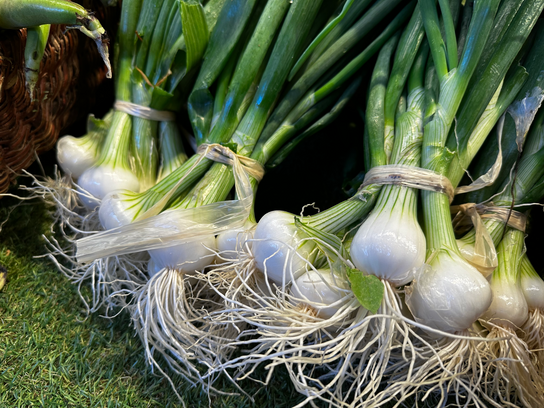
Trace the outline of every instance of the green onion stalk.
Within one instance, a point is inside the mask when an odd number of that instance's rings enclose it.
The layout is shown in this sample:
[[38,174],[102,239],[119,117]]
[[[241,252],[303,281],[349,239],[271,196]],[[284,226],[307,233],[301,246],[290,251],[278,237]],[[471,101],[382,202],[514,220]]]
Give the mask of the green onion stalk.
[[111,79],[111,70],[108,47],[108,38],[104,29],[98,19],[79,4],[63,0],[2,0],[0,4],[0,28],[7,29],[15,29],[28,28],[25,49],[25,73],[26,85],[33,100],[33,92],[39,76],[39,70],[48,38],[51,24],[60,24],[67,25],[69,29],[77,29],[95,41],[98,50],[108,69],[107,77]]
[[[525,205],[540,201],[541,181],[544,176],[544,170],[541,165],[544,155],[544,136],[542,119],[544,118],[544,114],[541,108],[529,131],[527,138],[526,146],[539,146],[538,150],[534,151],[530,149],[524,150],[521,155],[511,176],[507,177],[499,188],[500,193],[492,197],[485,197],[493,200],[491,205],[509,210],[521,205]],[[499,244],[506,229],[505,220],[489,218],[482,221],[495,246]],[[473,255],[477,232],[473,229],[457,241],[461,252],[467,257]]]
[[[458,248],[451,222],[448,196],[437,192],[423,191],[422,196],[425,229],[427,240],[427,262],[429,266],[416,275],[415,281],[407,289],[407,303],[416,320],[433,328],[448,333],[466,332],[491,303],[491,289],[482,274],[465,260]],[[440,93],[434,114],[425,127],[422,152],[422,167],[442,175],[446,175],[453,155],[446,147],[447,138],[470,81],[487,41],[499,4],[492,1],[479,1],[474,3],[474,9],[463,52],[458,63],[445,55],[450,47],[458,48],[447,36],[445,44],[440,33],[438,17],[433,2],[424,0],[420,2],[427,36],[440,85]],[[485,91],[491,98],[503,78],[499,78],[494,89]],[[441,306],[446,302],[450,305],[446,308]],[[449,293],[445,300],[444,293]],[[489,104],[486,100],[484,108]]]
[[[520,154],[519,147],[523,147],[524,150],[536,148],[530,144],[525,146],[526,135],[532,118],[529,111],[533,109],[535,114],[540,103],[544,77],[541,76],[544,33],[544,25],[538,23],[535,29],[535,37],[531,48],[522,65],[526,67],[529,77],[515,98],[516,105],[509,108],[505,120],[501,146],[502,156],[502,166],[495,182],[478,190],[470,192],[463,197],[466,202],[481,203],[498,192],[505,178],[509,177],[513,166]],[[482,148],[482,152],[476,159],[473,167],[469,170],[473,178],[477,178],[487,173],[492,168],[499,153],[498,138],[488,138]],[[536,122],[542,121],[537,115]],[[520,134],[518,138],[518,127]]]
[[[507,226],[514,215],[508,213],[511,209],[533,204],[540,201],[544,195],[542,184],[544,177],[540,164],[542,159],[542,149],[531,152],[530,146],[541,146],[542,135],[541,110],[538,111],[537,117],[530,130],[525,145],[528,149],[523,151],[515,169],[512,179],[507,178],[501,187],[502,193],[493,198],[493,205],[499,206],[506,210],[507,220],[502,217],[485,219],[484,223],[499,252],[498,266],[491,278],[494,302],[479,320],[488,328],[487,338],[498,340],[484,344],[488,345],[488,377],[484,378],[485,394],[496,401],[502,402],[509,401],[527,406],[533,406],[536,400],[542,399],[541,356],[538,352],[539,341],[542,337],[541,312],[539,297],[542,286],[542,279],[534,271],[525,253],[516,246],[522,246],[525,234],[524,224],[515,228]],[[458,241],[463,254],[474,250],[475,232],[471,231],[464,237]],[[513,388],[507,385],[519,381],[520,386]],[[501,258],[501,250],[505,252]]]
[[[111,126],[103,143],[102,151],[94,165],[83,172],[77,181],[82,191],[81,200],[86,207],[92,210],[98,206],[101,198],[111,189],[127,188],[131,190],[139,190],[139,180],[132,170],[128,153],[130,148],[132,125],[131,117],[127,113],[115,110],[113,114]],[[132,49],[135,35],[134,34],[141,6],[142,0],[131,0],[123,3],[116,47],[118,48],[115,68],[118,73],[115,79],[115,92],[117,100],[130,101],[131,97],[131,71]]]
[[[306,112],[344,84],[347,79],[379,49],[391,34],[391,26],[348,65],[328,87],[322,86],[320,92],[311,92],[318,80],[331,72],[330,68],[344,56],[343,50],[352,48],[369,33],[369,29],[379,22],[398,2],[385,0],[370,8],[335,44],[335,52],[329,52],[324,60],[296,82],[275,109],[264,130],[257,127],[250,129],[255,119],[246,113],[265,67],[264,61],[271,57],[266,52],[274,38],[269,33],[281,20],[285,8],[283,4],[272,2],[266,6],[270,16],[276,16],[272,21],[260,23],[255,29],[242,36],[244,25],[251,14],[242,7],[233,7],[240,22],[234,25],[232,18],[233,11],[228,13],[223,10],[224,19],[212,33],[202,66],[188,101],[189,114],[198,145],[205,143],[237,143],[237,151],[247,156],[254,150],[253,157],[261,163],[266,162],[275,151],[267,146],[279,145],[276,139],[292,137],[293,123],[298,122]],[[137,195],[121,192],[114,200],[112,207],[118,222],[110,224],[106,221],[105,228],[110,228],[136,220],[140,215],[153,209],[148,215],[169,207],[177,200],[179,206],[179,195],[190,190],[212,163],[196,155],[192,157],[172,174],[150,189]],[[230,58],[240,37],[250,38],[239,60],[225,96],[219,94],[214,98],[209,89],[218,80],[218,90],[225,88],[220,83],[230,80],[227,75],[221,75],[223,68],[228,71]],[[223,174],[216,182],[219,196],[232,188],[233,179],[229,169],[216,164],[215,169],[223,168]],[[286,119],[285,132],[279,131],[281,122],[275,124],[274,115],[288,105],[290,110],[295,110],[293,105],[298,102],[298,108]],[[261,108],[258,112],[260,122],[266,121],[270,113]],[[204,199],[195,199],[200,203],[218,201],[217,197],[213,194]],[[223,110],[217,109],[219,98],[223,100]],[[245,7],[252,6],[252,2],[242,2]],[[275,95],[267,97],[276,103]],[[226,35],[231,35],[228,42],[224,41]],[[306,94],[304,102],[298,101]],[[254,106],[252,114],[258,115]],[[275,132],[275,139],[268,141]],[[246,123],[240,125],[244,116]],[[249,129],[236,128],[242,125]],[[248,136],[249,131],[254,132]]]
[[[222,7],[224,0],[209,1],[204,8],[199,3],[170,0],[159,1],[139,0],[126,2],[122,9],[116,56],[116,99],[114,119],[104,146],[97,162],[76,180],[83,191],[82,201],[92,210],[110,193],[123,189],[134,195],[155,185],[159,170],[159,161],[164,165],[177,168],[185,162],[175,159],[184,155],[180,142],[175,140],[180,135],[175,126],[175,113],[182,105],[182,88],[191,83],[208,41],[209,33],[216,23],[218,10]],[[159,152],[167,155],[159,159]],[[167,126],[162,122],[170,122]]]
[[[458,115],[455,128],[451,131],[448,139],[447,146],[451,151],[458,150],[451,163],[447,175],[454,186],[458,185],[465,171],[485,140],[486,133],[474,130],[483,127],[482,119],[491,123],[496,122],[503,109],[511,103],[511,96],[522,82],[521,77],[525,75],[522,67],[518,66],[519,54],[524,46],[531,43],[529,36],[537,20],[534,11],[542,8],[542,2],[526,2],[518,10],[507,30],[503,28],[504,32],[499,43],[486,43],[486,54],[490,54],[487,48],[495,50],[493,54],[488,56],[489,62],[480,71],[476,71],[482,78],[470,88],[470,92],[466,95]],[[523,64],[529,73],[529,77],[515,99],[520,100],[528,96],[536,86],[542,89],[542,78],[539,78],[542,52],[542,25],[534,30],[537,38]],[[483,104],[489,104],[492,93],[489,89],[496,89],[500,82],[504,82],[495,108],[491,111]],[[497,22],[491,34],[492,39],[500,26]],[[509,171],[508,164],[513,164],[505,162],[503,173]],[[506,122],[506,130],[513,124]],[[499,12],[504,14],[505,5]]]
[[[467,88],[482,53],[498,7],[498,3],[481,1],[474,4],[473,16],[466,36],[465,45],[458,64],[451,66],[452,59],[445,56],[452,42],[447,39],[445,44],[440,34],[437,18],[430,3],[424,10],[424,21],[440,86],[440,95],[434,112],[425,128],[423,147],[423,167],[449,177],[453,187],[457,186],[465,169],[501,113],[519,90],[527,76],[522,69],[513,69],[510,77],[504,79],[512,61],[530,32],[536,20],[519,22],[509,27],[519,46],[507,53],[500,47],[490,58],[488,65],[482,64],[485,75],[467,92]],[[447,387],[454,386],[460,392],[466,393],[474,402],[479,398],[474,394],[481,386],[480,381],[486,368],[476,342],[482,336],[469,331],[478,317],[487,310],[492,300],[491,287],[480,272],[465,260],[457,245],[450,219],[448,198],[443,194],[424,191],[422,195],[425,228],[427,239],[427,267],[418,272],[413,284],[406,288],[406,302],[417,322],[442,331],[443,338],[428,351],[428,363],[423,363],[417,370],[432,372],[432,367],[446,367],[438,376],[447,376],[452,372],[456,374],[447,381],[432,388],[443,398],[447,398]]]
[[[506,82],[519,82],[513,89],[523,85],[515,99],[510,105],[506,116],[501,145],[503,165],[494,182],[481,189],[469,193],[466,201],[480,203],[493,200],[492,205],[508,209],[515,205],[530,203],[540,199],[538,181],[542,176],[542,172],[537,164],[543,144],[543,133],[542,121],[544,117],[544,111],[539,108],[543,97],[542,89],[544,85],[541,73],[542,66],[541,57],[543,48],[541,42],[535,41],[524,62],[528,72],[523,75],[516,74],[523,71],[523,67],[519,66]],[[481,179],[489,173],[496,169],[495,158],[499,153],[499,141],[493,137],[486,145],[479,160],[476,164],[473,174]],[[495,246],[499,243],[504,231],[504,224],[497,220],[490,219],[483,222]],[[457,241],[461,250],[469,259],[473,254],[476,237],[476,232],[472,231]],[[544,32],[541,25],[537,30],[536,40],[540,39]],[[508,86],[504,85],[501,95]],[[493,116],[498,116],[501,112],[496,112]],[[523,77],[529,78],[523,82]]]
[[32,100],[34,101],[34,90],[38,81],[41,62],[42,61],[49,36],[50,28],[50,24],[42,24],[42,25],[27,28],[27,37],[25,47],[25,79],[27,88]]
[[[195,134],[199,143],[200,136],[210,132],[205,142],[214,143],[231,140],[231,145],[239,156],[247,156],[251,153],[280,90],[283,86],[296,55],[300,50],[320,6],[320,2],[302,1],[289,5],[281,1],[270,1],[266,5],[252,35],[234,71],[221,113],[216,116],[214,127],[207,131],[213,117],[213,103],[210,107],[208,119],[205,115],[199,115],[199,121],[193,121],[193,127],[202,131]],[[166,355],[174,371],[203,384],[211,380],[210,373],[200,374],[193,359],[186,357],[187,348],[193,348],[196,337],[200,343],[197,353],[197,360],[213,367],[214,362],[233,351],[233,347],[225,343],[229,336],[224,326],[211,326],[205,322],[198,328],[183,317],[198,311],[189,302],[193,301],[185,281],[185,274],[193,274],[214,260],[215,237],[211,235],[198,240],[150,251],[156,273],[140,291],[133,309],[133,315],[137,330],[145,344],[149,361],[158,366],[154,354]],[[212,164],[210,168],[189,192],[175,203],[169,210],[194,208],[224,200],[232,188],[234,180],[229,166],[223,164]],[[188,101],[193,104],[193,114],[198,109],[204,109],[203,105],[196,103],[212,96],[206,88],[199,87],[201,83],[199,78]],[[176,293],[186,299],[184,303],[164,304],[162,293],[174,293],[172,287],[176,288]],[[249,106],[243,106],[248,92],[255,93]],[[256,92],[252,88],[253,78],[258,75],[260,84]],[[173,333],[177,340],[174,346],[170,339]],[[267,57],[266,68],[262,72],[261,67]],[[206,308],[212,307],[214,303],[207,303]],[[208,69],[205,62],[202,69]],[[174,320],[168,316],[177,316]]]
[[[278,30],[281,17],[274,23],[265,17],[271,14],[263,13],[262,23],[257,23],[255,31],[258,41],[251,38],[241,56],[225,98],[224,109],[219,115],[206,141],[210,143],[229,142],[227,138],[233,132],[229,146],[236,146],[235,150],[242,155],[252,154],[252,158],[263,164],[299,130],[318,118],[320,112],[334,101],[348,80],[397,29],[409,15],[412,8],[408,7],[360,54],[343,69],[339,68],[330,75],[334,77],[324,84],[319,84],[309,90],[309,96],[304,100],[315,100],[315,106],[298,110],[298,114],[288,118],[276,133],[264,141],[259,135],[289,70],[290,64],[286,52],[289,48],[279,43],[282,38],[288,45],[291,41],[288,32],[280,36],[275,46],[275,51],[267,51],[262,37],[267,38],[270,45],[274,35],[265,35],[266,29]],[[145,193],[137,195],[126,192],[118,192],[103,201],[100,211],[100,218],[106,229],[125,224],[141,216],[161,210],[165,203],[171,208],[193,208],[225,199],[232,188],[234,181],[230,168],[222,164],[215,164],[204,177],[201,172],[210,167],[212,161],[197,155],[187,160],[184,164]],[[207,73],[218,64],[214,54],[204,60],[202,70]],[[286,10],[278,7],[284,2],[270,2],[267,6],[283,15]],[[208,95],[202,88],[198,79],[192,93]],[[362,212],[352,203],[345,206],[350,212]],[[212,35],[209,46],[215,50],[215,42],[220,40]],[[232,27],[219,19],[217,27]],[[262,70],[263,62],[270,52],[267,68]],[[258,79],[261,83],[258,93],[253,83]],[[333,217],[324,217],[324,223],[335,222]],[[245,101],[249,94],[254,102],[250,105]],[[153,270],[160,270],[160,263],[154,262]],[[283,77],[278,77],[279,67],[285,71]],[[256,63],[251,59],[259,55],[261,60]],[[291,45],[291,53],[300,52]],[[194,272],[194,265],[187,264]],[[252,80],[250,74],[259,77]],[[238,129],[230,130],[238,123]],[[206,79],[209,75],[198,74]]]

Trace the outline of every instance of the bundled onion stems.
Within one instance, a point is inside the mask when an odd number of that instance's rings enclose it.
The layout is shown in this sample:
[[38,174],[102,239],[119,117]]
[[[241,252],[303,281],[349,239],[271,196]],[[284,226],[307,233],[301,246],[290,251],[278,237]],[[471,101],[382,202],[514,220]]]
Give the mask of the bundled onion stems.
[[[179,1],[123,0],[116,66],[116,107],[101,120],[89,119],[86,137],[61,139],[57,157],[67,176],[40,184],[33,191],[56,205],[56,220],[69,244],[49,240],[49,255],[62,271],[79,286],[91,282],[93,297],[84,301],[91,312],[105,307],[108,315],[128,307],[151,367],[169,379],[173,373],[218,394],[213,382],[224,374],[244,393],[238,381],[252,377],[259,365],[267,367],[269,382],[276,367],[284,365],[296,389],[307,398],[299,405],[323,403],[333,407],[396,405],[433,398],[442,406],[453,392],[458,405],[536,404],[542,397],[542,352],[543,326],[542,284],[523,252],[523,232],[505,228],[503,222],[486,219],[490,255],[498,244],[498,266],[489,282],[463,255],[475,253],[476,232],[457,240],[451,223],[448,179],[453,191],[502,114],[528,101],[527,94],[541,102],[541,28],[532,47],[529,35],[544,4],[544,0],[524,0],[518,5],[492,0],[476,0],[471,8],[458,2],[424,0],[403,4],[398,0],[326,2],[311,0],[242,0]],[[252,205],[264,164],[281,162],[297,144],[331,122],[366,80],[361,69],[375,54],[377,58],[369,80],[364,139],[368,179],[353,197],[315,216],[299,216],[279,211],[268,213],[257,222]],[[542,120],[544,113],[538,112],[512,180],[508,170],[488,172],[489,159],[476,172],[489,195],[501,191],[493,200],[496,205],[510,207],[539,200],[544,194]],[[187,156],[180,139],[182,133],[173,119],[186,106],[197,152]],[[496,313],[500,298],[491,294],[501,289],[515,291],[523,318]],[[518,110],[506,124],[503,139],[515,144],[518,120],[533,121]],[[418,221],[418,193],[412,185],[443,184],[422,192],[423,230]],[[380,171],[397,180],[392,186],[373,181]],[[505,162],[514,163],[517,149],[504,148]],[[84,263],[74,258],[74,240],[86,237],[77,244]],[[407,169],[418,176],[406,185]],[[488,181],[498,174],[496,185]]]
[[[212,33],[201,70],[189,98],[189,115],[201,119],[192,121],[198,143],[228,143],[241,157],[250,155],[262,164],[300,129],[310,124],[340,96],[340,100],[349,98],[357,87],[346,82],[408,17],[412,7],[407,7],[363,53],[359,54],[345,68],[341,63],[319,81],[319,75],[303,85],[309,94],[285,120],[276,132],[263,139],[262,132],[276,100],[278,90],[282,88],[318,11],[320,5],[315,2],[298,2],[286,8],[287,2],[270,0],[262,11],[251,2],[244,2],[246,8],[238,9],[242,21],[253,13],[260,13],[262,18],[244,28],[231,24],[229,6],[222,10],[215,29]],[[166,288],[178,292],[180,299],[186,296],[184,275],[202,269],[214,261],[215,236],[174,246],[165,244],[163,248],[156,248],[151,251],[150,275],[157,274],[140,288],[137,279],[126,283],[118,277],[115,286],[120,288],[109,297],[128,292],[123,286],[133,286],[137,301],[132,310],[147,351],[149,362],[156,364],[154,353],[168,354],[171,365],[188,377],[195,376],[195,382],[213,381],[211,375],[206,373],[199,377],[198,370],[183,368],[193,365],[196,354],[186,352],[194,346],[195,339],[199,338],[198,362],[211,367],[232,349],[223,346],[228,340],[228,336],[219,338],[217,329],[210,330],[208,325],[194,325],[192,320],[185,317],[199,315],[184,309],[193,306],[192,302],[174,304],[162,295]],[[116,225],[108,222],[109,217],[122,226],[150,210],[155,213],[167,206],[168,212],[205,206],[225,199],[232,188],[234,180],[230,166],[213,163],[197,154],[156,185],[140,195],[126,192],[116,192],[105,197],[100,208],[100,218],[106,229]],[[209,101],[212,96],[208,89],[216,78],[220,81],[228,81],[233,65],[228,60],[239,56],[228,90],[225,96],[220,85],[216,99],[224,98],[222,112],[198,111],[212,105],[201,105],[203,98]],[[232,54],[214,54],[212,50],[225,40],[223,29],[232,30]],[[383,18],[391,1],[385,1],[372,11],[374,19]],[[241,34],[246,29],[253,34],[247,43]],[[214,302],[208,302],[205,307],[206,313],[215,308]],[[116,211],[124,208],[129,209],[128,216]],[[195,284],[195,294],[200,292],[201,282]],[[353,206],[352,212],[361,212],[360,205]],[[221,56],[222,71],[218,67],[217,55]],[[125,136],[111,138],[124,143]],[[172,363],[181,358],[179,367]],[[236,51],[239,46],[243,50],[240,55]],[[334,58],[338,59],[343,55],[338,52]],[[212,104],[216,110],[221,104]],[[212,127],[210,119],[216,118]],[[368,29],[359,25],[361,31]],[[173,280],[172,275],[180,276]]]

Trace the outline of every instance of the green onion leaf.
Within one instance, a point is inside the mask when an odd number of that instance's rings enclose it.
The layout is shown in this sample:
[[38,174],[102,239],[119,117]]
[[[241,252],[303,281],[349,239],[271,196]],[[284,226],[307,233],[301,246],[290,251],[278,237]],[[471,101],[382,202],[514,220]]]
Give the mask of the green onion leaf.
[[335,18],[331,21],[327,25],[312,42],[307,48],[298,60],[289,75],[288,79],[290,82],[314,50],[329,33],[346,15],[350,9],[354,1],[355,0],[347,0],[340,14]]
[[190,71],[193,66],[198,65],[203,55],[208,43],[209,36],[206,18],[203,8],[198,0],[181,0],[180,6],[182,21],[182,27],[186,45],[187,71]]
[[338,258],[338,252],[343,258],[347,258],[347,253],[339,237],[333,234],[319,230],[301,222],[299,218],[295,216],[295,226],[303,231],[308,236],[316,239],[315,242],[318,248],[330,259],[334,261]]
[[374,275],[364,275],[362,272],[355,269],[347,268],[347,272],[348,278],[351,284],[351,288],[354,294],[362,306],[373,313],[377,313],[384,296],[384,286],[380,279]]

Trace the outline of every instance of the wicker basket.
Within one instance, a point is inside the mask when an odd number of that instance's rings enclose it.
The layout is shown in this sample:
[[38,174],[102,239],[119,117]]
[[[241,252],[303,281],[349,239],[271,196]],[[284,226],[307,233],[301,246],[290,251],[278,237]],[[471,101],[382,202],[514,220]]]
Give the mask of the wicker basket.
[[[93,41],[75,30],[65,30],[64,26],[53,25],[40,69],[40,74],[35,93],[35,101],[32,100],[25,86],[24,69],[24,48],[26,40],[26,29],[0,31],[0,193],[5,192],[21,170],[27,168],[35,159],[37,155],[53,147],[62,129],[88,113],[97,100],[99,85],[105,81],[106,69]],[[119,9],[105,8],[99,0],[93,1],[79,1],[85,8],[93,10],[106,29],[110,37],[115,31]]]

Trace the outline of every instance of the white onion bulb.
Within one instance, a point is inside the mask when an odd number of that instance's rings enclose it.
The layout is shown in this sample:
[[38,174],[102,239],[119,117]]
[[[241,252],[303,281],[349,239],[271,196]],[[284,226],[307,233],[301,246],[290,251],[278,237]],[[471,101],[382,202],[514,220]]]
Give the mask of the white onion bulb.
[[[289,283],[294,276],[295,279],[306,271],[307,263],[305,260],[311,261],[310,257],[315,245],[313,242],[308,241],[302,242],[303,236],[294,223],[294,215],[283,211],[273,211],[268,213],[260,220],[254,233],[253,252],[256,263],[259,270],[267,275],[269,279],[279,284],[285,283]],[[296,253],[293,249],[289,247],[296,249]]]
[[187,242],[164,248],[150,250],[149,253],[154,263],[154,270],[159,270],[166,268],[176,270],[183,273],[190,274],[203,269],[215,261],[216,240],[214,236],[210,236],[206,238]]
[[99,210],[99,216],[102,226],[107,230],[129,224],[133,221],[140,207],[138,200],[127,200],[135,197],[133,192],[126,190],[117,190],[109,193],[102,199]]
[[[98,199],[102,199],[110,192],[121,190],[127,190],[139,193],[140,185],[138,178],[129,170],[119,167],[114,167],[107,165],[102,165],[89,168],[79,178],[78,183],[82,188]],[[84,196],[80,195],[83,203],[88,209],[93,209],[98,205],[97,201]]]
[[239,253],[246,251],[247,249],[251,250],[252,243],[247,241],[253,239],[253,228],[255,224],[251,223],[247,223],[243,228],[233,229],[220,233],[217,237],[217,248],[222,257],[228,259],[237,259]]
[[56,153],[58,162],[63,171],[76,179],[80,177],[84,171],[94,165],[98,158],[98,151],[95,145],[85,138],[77,138],[67,135],[60,138],[57,143],[57,149]]
[[353,262],[358,269],[368,274],[372,274],[397,286],[402,286],[412,281],[415,271],[422,266],[425,260],[426,244],[426,238],[415,216],[409,213],[393,209],[392,211],[384,210],[373,211],[356,233],[350,247],[350,255]]
[[502,279],[494,274],[490,283],[493,295],[493,299],[491,305],[480,319],[485,326],[486,321],[502,327],[508,327],[515,330],[523,325],[528,317],[528,309],[527,302],[520,287],[516,283],[508,279]]
[[345,280],[338,276],[334,276],[330,270],[321,269],[317,271],[310,270],[302,275],[294,281],[291,287],[291,294],[317,311],[317,316],[324,318],[330,318],[338,311],[341,304],[337,304],[333,306],[325,306],[332,305],[338,302],[347,295],[345,291],[349,286]]
[[412,285],[406,288],[406,303],[417,321],[439,330],[452,333],[462,331],[469,328],[489,307],[492,301],[492,293],[490,285],[480,272],[455,252],[443,250],[431,260],[430,265],[426,265],[418,271]]
[[523,294],[530,309],[539,309],[544,310],[544,282],[538,275],[532,276],[522,273],[521,278],[521,287]]

